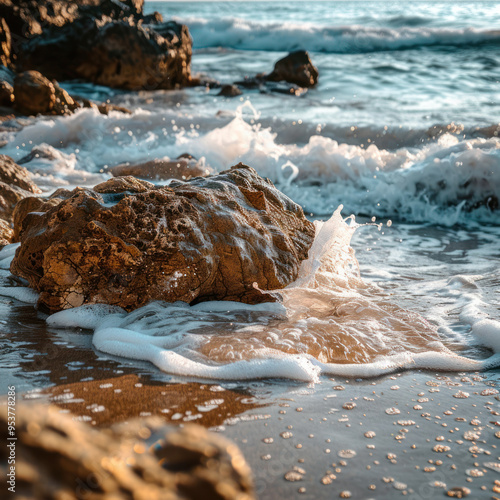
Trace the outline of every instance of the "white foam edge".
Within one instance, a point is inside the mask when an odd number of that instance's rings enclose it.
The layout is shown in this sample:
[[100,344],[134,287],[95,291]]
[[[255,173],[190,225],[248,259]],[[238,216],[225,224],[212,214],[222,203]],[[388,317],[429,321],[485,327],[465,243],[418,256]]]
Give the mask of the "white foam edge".
[[0,295],[6,297],[12,298],[21,302],[34,305],[38,302],[39,294],[31,288],[25,287],[6,287],[0,286]]

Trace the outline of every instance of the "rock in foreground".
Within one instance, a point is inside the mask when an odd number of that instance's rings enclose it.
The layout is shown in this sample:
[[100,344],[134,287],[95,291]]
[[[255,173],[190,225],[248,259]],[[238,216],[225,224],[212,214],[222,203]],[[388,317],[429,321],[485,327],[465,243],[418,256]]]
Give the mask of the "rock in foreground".
[[263,179],[251,168],[241,164],[216,176],[194,179],[186,183],[173,181],[169,187],[161,187],[130,177],[118,177],[96,186],[93,190],[76,188],[69,197],[44,213],[29,213],[22,222],[21,244],[11,265],[11,272],[28,280],[31,286],[40,292],[39,306],[52,312],[91,303],[108,303],[132,310],[154,300],[197,302],[211,300],[231,300],[255,304],[273,299],[253,287],[254,282],[263,290],[281,289],[296,279],[301,261],[306,258],[315,234],[314,225],[305,218],[302,208],[277,190],[270,181]]
[[[109,429],[97,430],[84,423],[74,421],[70,415],[60,413],[60,408],[19,404],[16,410],[16,497],[38,499],[96,500],[106,498],[120,500],[145,499],[172,500],[205,498],[215,500],[250,500],[254,498],[250,469],[237,446],[217,434],[210,433],[200,426],[188,425],[181,429],[165,426],[159,418],[137,419],[125,424],[116,424]],[[9,446],[3,446],[0,452],[2,476],[8,480],[6,468],[10,450]],[[0,415],[2,441],[7,444],[7,410],[5,405]]]

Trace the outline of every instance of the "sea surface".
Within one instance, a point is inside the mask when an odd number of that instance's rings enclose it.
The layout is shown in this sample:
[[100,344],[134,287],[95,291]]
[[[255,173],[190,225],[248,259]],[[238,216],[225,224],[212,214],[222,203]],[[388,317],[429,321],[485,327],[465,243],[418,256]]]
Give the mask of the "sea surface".
[[[297,97],[264,89],[247,91],[237,98],[218,97],[219,89],[202,87],[171,91],[148,89],[134,94],[76,82],[63,82],[68,91],[131,108],[132,115],[112,111],[107,117],[87,108],[67,117],[39,117],[5,125],[0,137],[6,143],[1,152],[19,160],[35,153],[24,165],[47,194],[59,187],[91,186],[110,177],[106,169],[117,164],[191,153],[214,174],[240,162],[250,165],[298,203],[318,226],[315,243],[297,281],[275,296],[280,300],[275,305],[252,306],[223,302],[189,305],[154,303],[130,314],[96,305],[45,317],[29,308],[57,343],[92,335],[93,349],[102,356],[146,365],[182,380],[199,379],[236,380],[280,378],[314,383],[327,376],[370,377],[407,369],[459,371],[492,370],[500,366],[500,179],[500,4],[496,2],[319,1],[287,2],[146,2],[145,8],[188,25],[193,39],[193,71],[228,84],[272,69],[273,63],[294,49],[307,49],[320,74],[318,85]],[[7,375],[26,388],[46,384],[43,373],[28,375],[22,371],[23,323],[16,320],[18,299],[33,305],[37,296],[8,274],[8,266],[15,246],[0,251],[2,306],[5,310],[5,343],[0,349]]]

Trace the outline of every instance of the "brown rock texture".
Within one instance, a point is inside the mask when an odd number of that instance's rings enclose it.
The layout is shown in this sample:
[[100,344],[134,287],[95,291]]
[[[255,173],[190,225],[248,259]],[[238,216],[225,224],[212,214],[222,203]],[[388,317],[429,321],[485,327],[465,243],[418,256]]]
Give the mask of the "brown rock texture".
[[0,248],[2,248],[6,245],[11,243],[13,238],[13,231],[10,225],[6,220],[0,219]]
[[[71,415],[61,413],[58,407],[17,403],[15,429],[17,440],[15,444],[16,466],[16,498],[45,499],[131,500],[144,499],[171,500],[203,499],[212,500],[250,500],[255,498],[250,469],[237,446],[228,440],[197,425],[187,425],[181,429],[166,425],[158,418],[138,419],[101,430],[96,429],[87,424],[75,421]],[[7,405],[0,410],[0,435],[4,444],[8,442]],[[7,481],[7,462],[11,449],[5,445],[0,451],[2,477]]]
[[14,91],[12,85],[8,82],[0,79],[0,106],[4,106],[11,107],[14,101]]
[[252,168],[240,164],[216,176],[192,179],[188,182],[172,182],[169,187],[159,187],[132,177],[118,177],[96,186],[93,190],[75,189],[69,198],[44,213],[31,213],[24,220],[20,246],[11,265],[11,272],[27,279],[32,287],[40,292],[39,307],[53,311],[94,303],[115,304],[130,311],[153,300],[196,302],[211,300],[230,300],[252,303],[273,300],[253,287],[254,282],[263,290],[281,289],[296,279],[301,261],[306,258],[315,234],[314,225],[306,219],[300,207],[276,189],[271,182],[260,177]]
[[0,18],[0,64],[7,66],[11,63],[11,37],[10,30],[4,18]]
[[59,115],[71,113],[80,106],[67,92],[59,87],[57,83],[52,82],[36,71],[26,71],[16,76],[14,80],[14,87],[15,107],[22,113],[27,115],[46,114],[54,114]]
[[317,69],[311,62],[309,55],[306,51],[300,50],[291,53],[282,59],[276,62],[273,71],[266,78],[267,80],[276,82],[280,81],[284,81],[307,88],[316,85],[318,79],[319,73]]
[[46,29],[43,34],[28,41],[22,46],[22,53],[19,57],[19,65],[25,69],[36,69],[51,79],[66,80],[76,78],[111,87],[133,90],[173,89],[191,83],[190,65],[192,50],[192,42],[187,27],[171,22],[151,26],[142,24],[131,18],[124,19],[98,18],[84,16],[59,28]]
[[9,157],[5,155],[0,155],[0,218],[10,221],[16,204],[21,200],[27,197],[41,192],[37,186],[31,180],[28,171],[23,167],[17,164]]
[[108,170],[114,176],[132,176],[150,180],[165,180],[169,179],[188,180],[194,177],[201,176],[205,176],[210,173],[210,169],[202,165],[194,159],[184,158],[179,158],[175,160],[155,159],[139,163],[116,165]]

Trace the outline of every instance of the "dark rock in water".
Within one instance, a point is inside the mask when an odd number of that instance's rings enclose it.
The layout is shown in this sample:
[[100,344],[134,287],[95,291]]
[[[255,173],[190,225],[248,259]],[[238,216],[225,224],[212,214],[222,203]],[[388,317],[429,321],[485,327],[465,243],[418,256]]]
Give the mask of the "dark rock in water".
[[179,158],[175,160],[157,159],[131,164],[121,164],[108,169],[113,176],[132,176],[149,180],[165,180],[169,179],[188,180],[194,177],[202,176],[203,177],[210,174],[211,170],[198,162],[195,158]]
[[4,106],[11,107],[14,102],[14,90],[11,84],[5,81],[0,80],[0,106]]
[[235,84],[249,89],[257,89],[262,93],[275,92],[299,96],[304,94],[309,88],[317,84],[319,72],[312,63],[306,51],[297,51],[291,53],[284,58],[276,62],[274,69],[270,74],[259,74],[254,77],[246,77],[241,81],[235,82]]
[[27,71],[16,76],[14,83],[14,88],[15,106],[20,112],[28,115],[45,114],[57,114],[55,115],[69,114],[80,106],[67,92],[59,87],[57,83],[52,82],[36,71]]
[[298,85],[306,88],[311,87],[317,84],[319,74],[317,68],[313,65],[307,52],[302,50],[301,50],[290,53],[282,59],[276,62],[274,69],[270,74],[265,77],[268,81],[284,81]]
[[11,61],[11,37],[10,30],[4,18],[0,18],[0,63],[4,66],[9,66]]
[[94,303],[114,304],[131,311],[153,300],[196,302],[210,300],[231,300],[249,303],[258,303],[274,299],[254,288],[254,282],[263,290],[281,289],[296,279],[301,261],[306,258],[315,234],[314,225],[305,218],[302,208],[277,190],[271,182],[262,178],[251,168],[241,164],[216,176],[193,179],[187,183],[175,181],[168,187],[161,187],[130,177],[114,178],[90,190],[76,189],[69,198],[43,214],[30,213],[22,223],[21,244],[11,265],[11,272],[28,280],[31,286],[40,292],[39,307],[53,311]]
[[[209,432],[199,425],[189,424],[181,428],[165,425],[160,418],[135,419],[125,424],[117,424],[102,430],[74,420],[72,415],[63,414],[58,407],[17,403],[16,409],[16,497],[38,500],[55,499],[75,500],[79,499],[96,500],[108,499],[121,500],[151,499],[164,500],[208,499],[213,500],[255,500],[250,468],[236,445],[218,434]],[[2,442],[8,443],[7,406],[3,406],[0,416]],[[6,479],[10,448],[4,445],[0,450],[1,472]]]
[[0,249],[9,244],[13,241],[13,229],[12,229],[10,224],[5,220],[4,219],[0,219]]
[[132,90],[170,89],[190,84],[190,63],[192,51],[192,42],[187,28],[174,22],[161,24],[154,27],[146,27],[131,19],[124,20],[100,19],[84,16],[59,28],[48,28],[40,35],[23,44],[22,51],[19,57],[19,65],[24,69],[36,69],[48,77],[57,80],[82,79],[97,84]]
[[238,96],[242,94],[241,90],[239,89],[237,85],[223,85],[218,95],[220,96],[229,97],[234,97]]

